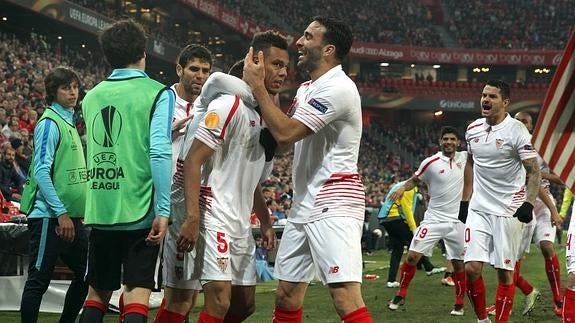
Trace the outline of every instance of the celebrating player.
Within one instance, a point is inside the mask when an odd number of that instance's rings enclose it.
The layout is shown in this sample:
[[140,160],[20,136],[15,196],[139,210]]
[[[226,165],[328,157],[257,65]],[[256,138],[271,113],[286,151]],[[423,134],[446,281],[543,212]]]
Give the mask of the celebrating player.
[[533,206],[539,190],[541,176],[537,160],[537,154],[530,142],[531,136],[523,124],[510,116],[506,111],[510,101],[510,92],[509,85],[501,81],[488,81],[483,90],[481,100],[481,112],[483,117],[470,124],[467,129],[466,136],[468,155],[464,176],[464,186],[459,218],[467,224],[464,232],[465,244],[465,269],[467,277],[467,292],[473,306],[479,322],[489,322],[485,304],[485,287],[482,276],[483,263],[492,262],[498,273],[499,282],[496,293],[496,322],[507,322],[513,303],[515,288],[513,280],[513,271],[518,255],[523,223],[529,223],[532,219]]
[[244,78],[251,86],[262,111],[262,115],[273,136],[280,144],[295,145],[293,168],[294,201],[288,221],[283,233],[275,264],[275,275],[280,280],[276,293],[276,306],[272,322],[301,322],[306,288],[315,275],[315,268],[319,269],[318,274],[323,283],[328,285],[336,310],[344,322],[373,322],[363,301],[361,293],[362,261],[361,256],[361,239],[365,205],[364,188],[357,170],[357,162],[362,129],[360,97],[356,85],[342,70],[341,63],[349,51],[352,43],[352,33],[347,25],[329,18],[315,17],[296,44],[299,52],[298,66],[308,72],[312,80],[301,84],[291,107],[292,116],[288,117],[279,110],[267,93],[264,80],[268,77],[264,67],[267,61],[263,53],[250,49],[245,59]]
[[[265,167],[266,155],[273,156],[265,151],[275,148],[260,144],[266,133],[261,117],[257,110],[244,104],[238,96],[226,94],[214,99],[201,119],[183,165],[186,212],[187,216],[181,226],[180,233],[176,243],[180,252],[189,251],[196,247],[193,272],[188,274],[193,278],[200,278],[203,285],[205,304],[197,322],[241,322],[255,311],[255,287],[256,283],[255,244],[251,231],[249,215],[254,204],[264,239],[271,248],[275,243],[275,234],[271,226],[271,220],[259,184]],[[265,53],[265,87],[267,95],[272,97],[279,92],[287,75],[287,66],[289,62],[286,38],[275,32],[270,31],[254,35],[252,46]]]
[[421,181],[428,184],[430,197],[429,204],[423,220],[415,232],[409,250],[406,261],[402,264],[400,288],[393,300],[387,306],[395,311],[406,296],[409,285],[415,274],[418,261],[423,255],[431,256],[434,247],[442,238],[445,244],[447,259],[452,261],[454,272],[453,276],[455,284],[455,305],[450,315],[462,316],[464,312],[465,277],[463,259],[463,252],[464,244],[463,237],[465,225],[458,218],[458,213],[463,187],[463,173],[467,158],[467,152],[456,152],[459,145],[459,136],[455,128],[445,126],[441,131],[440,143],[441,151],[425,159],[413,176],[395,191],[390,198],[394,201],[400,199],[404,192],[412,189]]

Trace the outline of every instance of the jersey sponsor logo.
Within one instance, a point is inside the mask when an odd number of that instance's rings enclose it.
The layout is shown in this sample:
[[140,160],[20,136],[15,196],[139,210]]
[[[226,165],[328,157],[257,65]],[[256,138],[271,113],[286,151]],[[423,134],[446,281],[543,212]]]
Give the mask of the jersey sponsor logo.
[[322,113],[326,113],[328,109],[329,108],[317,100],[313,98],[311,98],[308,102],[309,106],[310,105]]
[[255,127],[256,125],[256,121],[254,120],[250,120],[249,123],[249,127]]
[[93,119],[92,124],[93,131],[92,138],[96,144],[107,148],[112,147],[117,144],[122,128],[122,117],[118,110],[113,106],[106,106],[105,108],[101,109],[99,114]]
[[439,172],[439,174],[444,174],[445,172],[444,168],[443,170],[442,168]]
[[330,266],[328,273],[329,274],[337,274],[339,271],[339,266]]
[[88,178],[88,173],[86,169],[84,168],[77,168],[79,169],[74,169],[68,170],[68,183],[71,184],[79,183],[83,183],[87,182]]
[[496,147],[497,149],[501,149],[503,145],[504,141],[503,139],[496,139],[495,141]]
[[225,272],[227,268],[228,262],[228,258],[226,257],[220,257],[218,258],[217,259],[217,265],[222,272]]
[[220,119],[217,113],[215,112],[211,112],[205,117],[204,122],[205,126],[209,129],[213,129],[217,127],[219,125],[220,121]]

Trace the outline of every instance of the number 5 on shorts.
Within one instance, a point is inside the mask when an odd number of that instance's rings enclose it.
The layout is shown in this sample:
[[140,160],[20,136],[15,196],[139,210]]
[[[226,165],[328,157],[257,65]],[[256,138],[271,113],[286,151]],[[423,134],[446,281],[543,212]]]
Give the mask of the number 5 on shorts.
[[222,253],[226,253],[228,249],[228,243],[226,239],[225,238],[225,233],[223,232],[217,232],[217,240],[218,246],[217,248],[218,252]]

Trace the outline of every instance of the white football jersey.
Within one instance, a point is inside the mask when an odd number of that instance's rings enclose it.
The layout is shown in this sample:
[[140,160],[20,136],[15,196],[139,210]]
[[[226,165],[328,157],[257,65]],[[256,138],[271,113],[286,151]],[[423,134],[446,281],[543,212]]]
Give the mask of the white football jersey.
[[[192,103],[188,102],[182,98],[177,95],[176,88],[177,83],[171,86],[171,88],[175,95],[175,108],[174,108],[172,124],[187,117],[191,115],[192,109]],[[180,134],[177,138],[172,141],[172,182],[177,169],[177,162],[179,154],[182,144],[184,140],[185,127],[180,130]]]
[[439,152],[423,160],[415,174],[417,177],[428,185],[430,198],[428,207],[424,215],[424,222],[437,222],[458,221],[458,212],[463,190],[463,177],[467,156],[467,152],[456,152],[453,158],[446,157],[442,152]]
[[298,90],[291,107],[292,118],[301,122],[315,133],[295,143],[293,169],[294,199],[289,221],[299,223],[311,222],[324,217],[343,216],[364,219],[365,199],[364,188],[357,170],[358,154],[362,132],[361,100],[356,86],[338,65],[313,82],[309,81],[302,84]]
[[215,151],[209,162],[205,163],[202,168],[202,178],[200,198],[201,227],[216,231],[221,230],[233,237],[244,237],[251,234],[250,217],[253,205],[253,193],[262,175],[265,165],[265,155],[264,148],[259,142],[260,131],[263,127],[263,121],[258,113],[254,109],[246,107],[237,96],[223,95],[211,102],[195,134],[195,139],[204,143]]
[[507,114],[502,122],[494,126],[487,124],[485,118],[478,119],[467,128],[466,137],[468,153],[472,155],[474,163],[473,191],[469,208],[497,216],[512,216],[525,200],[526,196],[525,184],[526,180],[526,173],[521,161],[538,157],[531,143],[531,136],[524,125]]

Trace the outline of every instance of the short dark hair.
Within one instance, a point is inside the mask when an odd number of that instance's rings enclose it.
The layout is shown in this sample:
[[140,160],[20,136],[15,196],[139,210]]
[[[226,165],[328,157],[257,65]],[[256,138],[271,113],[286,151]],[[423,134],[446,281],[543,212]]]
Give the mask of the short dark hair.
[[44,80],[46,103],[51,104],[57,97],[57,91],[60,86],[64,85],[68,85],[75,81],[80,87],[80,79],[78,75],[75,71],[70,68],[61,66],[55,68],[48,73]]
[[485,84],[487,85],[498,88],[500,91],[503,100],[504,99],[509,99],[510,97],[510,86],[505,82],[501,80],[490,80]]
[[113,69],[122,68],[132,64],[136,63],[145,56],[146,40],[146,35],[142,26],[138,23],[129,19],[117,21],[104,30],[100,35],[99,40],[106,59]]
[[288,45],[286,37],[282,35],[278,32],[273,30],[267,30],[267,31],[256,33],[253,37],[250,45],[253,49],[254,53],[266,50],[272,47],[275,47],[286,50],[288,49]]
[[441,128],[441,138],[446,134],[453,134],[455,135],[457,139],[459,139],[461,138],[457,129],[451,126],[445,126]]
[[243,77],[243,73],[244,61],[243,59],[234,63],[230,69],[229,68],[228,74],[239,78],[241,79]]
[[348,25],[337,19],[319,16],[317,16],[312,19],[318,22],[326,28],[326,32],[324,33],[323,38],[325,44],[333,44],[336,48],[336,57],[340,62],[346,57],[350,50],[353,42],[353,35],[351,29]]
[[177,62],[180,66],[184,67],[190,61],[194,59],[198,59],[201,61],[205,61],[212,65],[212,55],[209,49],[204,46],[197,44],[190,44],[183,48],[179,54]]

